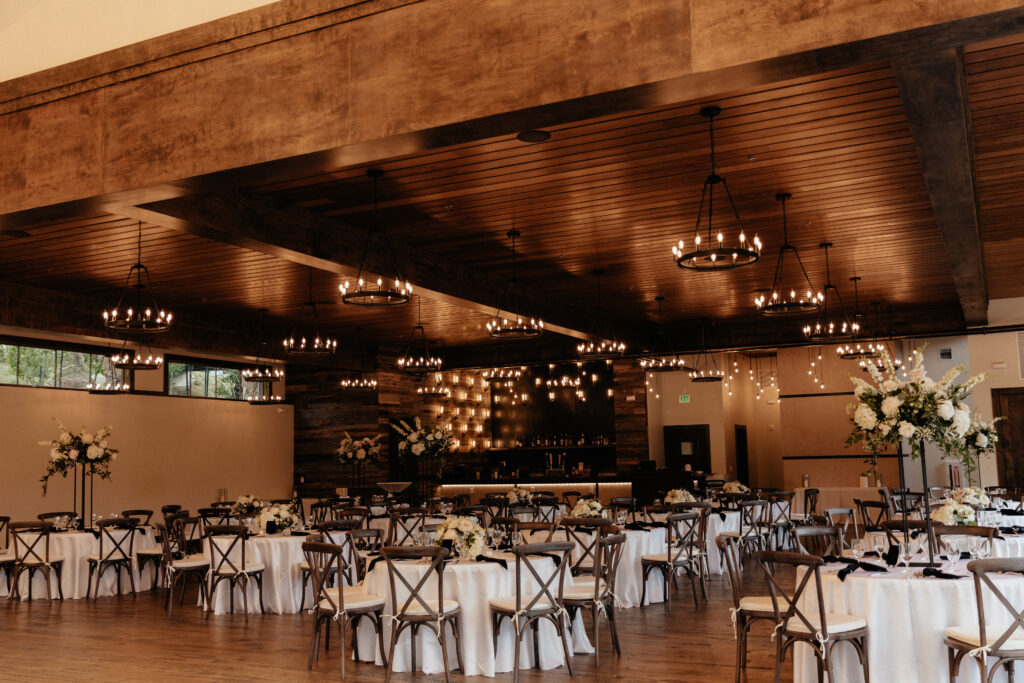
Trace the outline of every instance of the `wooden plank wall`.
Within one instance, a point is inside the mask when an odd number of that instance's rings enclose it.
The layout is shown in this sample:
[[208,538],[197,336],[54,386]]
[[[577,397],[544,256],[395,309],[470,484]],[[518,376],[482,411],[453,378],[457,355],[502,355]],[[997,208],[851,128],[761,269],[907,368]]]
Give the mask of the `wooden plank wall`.
[[633,360],[618,360],[613,365],[614,379],[615,441],[619,469],[623,470],[636,463],[649,459],[647,424],[645,378],[644,373]]

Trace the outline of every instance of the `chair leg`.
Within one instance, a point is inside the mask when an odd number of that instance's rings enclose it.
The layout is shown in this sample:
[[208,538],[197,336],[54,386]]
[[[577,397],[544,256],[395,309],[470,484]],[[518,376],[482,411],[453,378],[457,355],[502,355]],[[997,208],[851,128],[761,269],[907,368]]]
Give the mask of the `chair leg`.
[[650,571],[651,565],[647,565],[643,567],[642,580],[642,594],[640,604],[641,608],[644,605],[646,596],[647,585],[647,581]]
[[600,644],[599,627],[600,623],[599,618],[599,611],[596,604],[592,604],[591,606],[593,631],[594,631],[595,668],[599,668],[599,656]]
[[609,602],[605,607],[605,614],[608,620],[610,633],[612,639],[612,643],[618,657],[621,656],[621,649],[617,629],[614,600],[609,600]]
[[173,606],[173,601],[174,589],[178,579],[178,575],[172,575],[170,580],[168,596],[167,597],[167,605],[168,617],[172,616]]
[[247,598],[249,582],[247,574],[243,574],[242,587],[242,594],[244,614],[244,620],[247,625],[248,619],[248,602]]
[[518,683],[518,679],[520,666],[520,660],[522,631],[520,630],[518,618],[513,615],[511,622],[513,626],[514,635],[513,682]]
[[259,592],[260,600],[260,614],[266,614],[267,612],[266,608],[263,605],[263,572],[256,575],[256,587]]
[[447,640],[444,629],[444,623],[443,621],[438,624],[437,636],[440,644],[446,683],[450,683],[450,677],[448,659]]
[[568,641],[569,630],[566,623],[569,619],[568,614],[559,613],[555,615],[556,627],[560,636],[562,644],[566,665],[569,671],[570,677],[574,677],[573,659],[570,652]]
[[93,577],[95,566],[92,562],[88,562],[87,586],[87,590],[86,601],[91,597]]
[[307,670],[311,672],[315,656],[318,650],[318,639],[320,626],[321,622],[319,612],[315,610],[314,617],[313,632],[311,638],[311,648],[308,660]]
[[137,598],[137,594],[134,579],[134,572],[133,572],[130,560],[126,564],[126,568],[129,578],[129,582],[133,598]]
[[344,618],[338,618],[339,634],[339,654],[341,673],[341,678],[345,679],[345,646],[346,624],[347,620]]
[[392,672],[394,658],[394,654],[400,630],[400,626],[396,625],[392,629],[388,654],[385,662],[386,670],[385,683],[389,683]]
[[385,648],[383,638],[383,626],[382,611],[374,614],[375,615],[373,620],[377,631],[378,639],[378,643],[382,659],[385,666],[388,667],[389,665],[388,655],[385,654]]
[[461,617],[457,615],[450,621],[455,640],[457,661],[460,672],[465,676],[465,670],[461,645]]
[[746,637],[746,633],[743,622],[743,617],[737,613],[736,632],[736,653],[735,676],[735,683],[741,683],[741,671],[745,666],[743,646]]

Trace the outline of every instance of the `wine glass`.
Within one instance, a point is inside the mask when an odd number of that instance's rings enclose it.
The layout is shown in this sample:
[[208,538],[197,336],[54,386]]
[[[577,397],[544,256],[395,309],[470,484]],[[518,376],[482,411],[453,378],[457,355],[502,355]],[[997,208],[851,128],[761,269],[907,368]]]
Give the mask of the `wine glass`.
[[851,545],[851,553],[856,561],[859,563],[866,550],[864,539],[854,539]]
[[899,544],[899,548],[900,556],[905,568],[905,573],[908,579],[910,575],[909,569],[909,565],[915,550],[914,543],[907,541],[901,541]]
[[985,538],[978,538],[979,541],[976,547],[977,558],[983,560],[988,558],[991,554],[992,549],[990,540]]
[[872,547],[880,559],[883,557],[887,549],[887,538],[881,534],[877,534],[872,537]]

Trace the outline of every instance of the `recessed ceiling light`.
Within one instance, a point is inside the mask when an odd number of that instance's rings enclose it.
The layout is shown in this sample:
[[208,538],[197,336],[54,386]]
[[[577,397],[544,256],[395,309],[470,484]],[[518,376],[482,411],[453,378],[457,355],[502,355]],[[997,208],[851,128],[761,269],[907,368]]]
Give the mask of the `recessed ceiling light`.
[[548,141],[551,136],[550,132],[536,129],[530,129],[519,132],[516,136],[517,139],[523,142],[532,143],[538,143]]

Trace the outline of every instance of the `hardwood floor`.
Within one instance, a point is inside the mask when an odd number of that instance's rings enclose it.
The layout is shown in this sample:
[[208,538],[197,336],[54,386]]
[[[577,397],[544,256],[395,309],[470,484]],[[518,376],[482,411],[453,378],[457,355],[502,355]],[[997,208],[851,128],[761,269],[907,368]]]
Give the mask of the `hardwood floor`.
[[[241,615],[212,616],[206,622],[192,595],[169,619],[163,609],[162,593],[151,592],[132,597],[102,598],[95,603],[82,600],[0,604],[0,679],[7,681],[148,681],[195,680],[201,681],[340,680],[335,644],[307,674],[306,667],[311,628],[310,615],[252,615],[247,626]],[[675,593],[671,613],[663,604],[618,611],[623,656],[614,656],[606,630],[602,626],[601,667],[595,670],[592,656],[576,656],[576,681],[696,682],[733,680],[735,648],[728,608],[732,605],[725,576],[711,580],[709,602],[694,610],[687,585]],[[775,656],[768,626],[757,626],[751,640],[746,682],[758,683],[772,680]],[[383,681],[384,668],[348,661],[345,681]],[[567,683],[571,680],[564,668],[546,671],[522,670],[520,680],[524,682]],[[764,592],[764,585],[751,565],[746,573],[750,595]],[[395,673],[394,681],[438,681],[444,677]],[[452,681],[484,681],[482,677],[465,678],[454,672]],[[782,680],[792,680],[791,668],[787,663]],[[511,680],[511,673],[497,675],[495,680]]]

